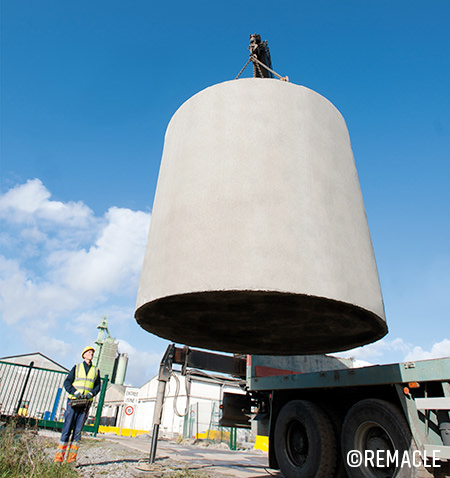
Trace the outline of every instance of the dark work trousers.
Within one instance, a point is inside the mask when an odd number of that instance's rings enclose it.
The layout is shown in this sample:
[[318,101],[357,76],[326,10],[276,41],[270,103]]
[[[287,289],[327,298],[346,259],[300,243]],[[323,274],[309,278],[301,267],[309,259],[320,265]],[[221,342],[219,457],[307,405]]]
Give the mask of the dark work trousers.
[[81,433],[89,410],[89,406],[85,407],[75,408],[70,405],[68,399],[64,418],[64,423],[62,432],[60,442],[67,444],[70,440],[73,444],[75,442],[79,442],[81,437]]

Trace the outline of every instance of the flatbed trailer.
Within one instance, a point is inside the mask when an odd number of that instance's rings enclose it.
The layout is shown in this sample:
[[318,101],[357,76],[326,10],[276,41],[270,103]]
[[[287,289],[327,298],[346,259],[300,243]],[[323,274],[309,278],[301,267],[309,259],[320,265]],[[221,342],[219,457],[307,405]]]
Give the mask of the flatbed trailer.
[[256,428],[257,435],[268,437],[269,468],[281,470],[285,478],[422,478],[424,468],[438,478],[450,476],[450,358],[417,361],[355,368],[351,360],[324,355],[295,356],[225,355],[183,347],[179,348],[171,343],[160,364],[158,394],[154,414],[150,464],[155,460],[159,426],[161,422],[166,384],[170,377],[174,363],[182,366],[182,374],[189,369],[209,370],[241,378],[242,394],[224,393],[220,425],[228,427]]
[[[269,467],[282,470],[285,477],[353,477],[357,478],[414,477],[423,466],[436,476],[448,476],[450,455],[450,358],[428,360],[353,368],[345,368],[305,373],[294,369],[278,369],[281,357],[273,357],[279,364],[268,368],[268,357],[248,355],[246,381],[247,393],[258,410],[257,420],[259,431],[269,437]],[[224,416],[236,414],[236,408],[230,413],[224,400]],[[248,408],[241,410],[248,416]]]

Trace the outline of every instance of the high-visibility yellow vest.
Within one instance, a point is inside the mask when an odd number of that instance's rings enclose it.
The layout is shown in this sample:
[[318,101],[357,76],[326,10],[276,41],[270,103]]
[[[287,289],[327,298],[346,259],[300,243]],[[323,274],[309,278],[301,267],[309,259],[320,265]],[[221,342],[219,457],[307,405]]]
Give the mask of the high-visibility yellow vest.
[[[77,391],[81,392],[83,396],[92,391],[94,387],[94,385],[98,372],[98,368],[94,366],[91,366],[87,374],[85,371],[84,362],[76,365],[75,374],[75,378],[72,384],[77,390]],[[70,399],[76,399],[75,395],[69,394],[68,397]],[[94,400],[91,397],[90,400]]]

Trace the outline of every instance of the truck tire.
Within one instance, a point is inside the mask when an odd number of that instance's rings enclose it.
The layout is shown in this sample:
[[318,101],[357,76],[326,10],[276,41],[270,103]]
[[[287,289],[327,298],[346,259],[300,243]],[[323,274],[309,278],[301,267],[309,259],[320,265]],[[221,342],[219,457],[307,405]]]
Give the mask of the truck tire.
[[335,408],[335,403],[331,404],[326,402],[318,402],[318,405],[323,409],[330,420],[333,427],[333,432],[336,439],[336,468],[334,472],[333,478],[348,478],[346,470],[344,465],[344,461],[342,457],[342,452],[341,448],[340,439],[344,417],[344,413],[339,409]]
[[[358,402],[348,411],[343,425],[341,442],[343,456],[347,473],[349,478],[383,478],[387,477],[406,478],[414,478],[417,474],[417,468],[413,466],[413,458],[412,453],[415,447],[409,427],[401,411],[392,403],[378,399],[366,399]],[[411,466],[406,465],[400,466],[405,453],[409,456],[409,462]],[[377,450],[380,457],[377,464]],[[388,451],[390,456],[394,458],[388,458]],[[395,458],[397,451],[398,458]]]
[[312,402],[300,400],[293,400],[284,405],[276,419],[274,437],[274,446],[276,458],[279,466],[285,478],[333,478],[336,465],[336,440],[331,422],[323,410]]

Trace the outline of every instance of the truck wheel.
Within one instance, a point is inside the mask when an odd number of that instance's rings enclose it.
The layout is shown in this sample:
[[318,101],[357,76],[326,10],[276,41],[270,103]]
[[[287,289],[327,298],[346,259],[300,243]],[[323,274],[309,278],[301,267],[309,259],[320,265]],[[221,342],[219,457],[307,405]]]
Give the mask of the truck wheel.
[[[412,478],[416,476],[418,470],[413,465],[413,459],[412,452],[415,446],[407,423],[401,411],[394,405],[387,401],[376,399],[366,399],[357,403],[350,409],[345,418],[342,430],[342,453],[349,478],[383,478],[387,477],[406,478]],[[405,452],[409,457],[410,466],[402,462]]]
[[342,411],[329,404],[331,403],[318,402],[318,405],[323,409],[330,420],[333,427],[333,433],[336,438],[336,468],[334,473],[333,478],[348,478],[347,474],[342,457],[341,447],[339,438],[341,434],[344,417]]
[[284,405],[279,414],[275,423],[274,442],[275,454],[280,468],[285,478],[332,478],[336,465],[336,441],[331,423],[324,411],[312,402],[300,400],[293,400]]

